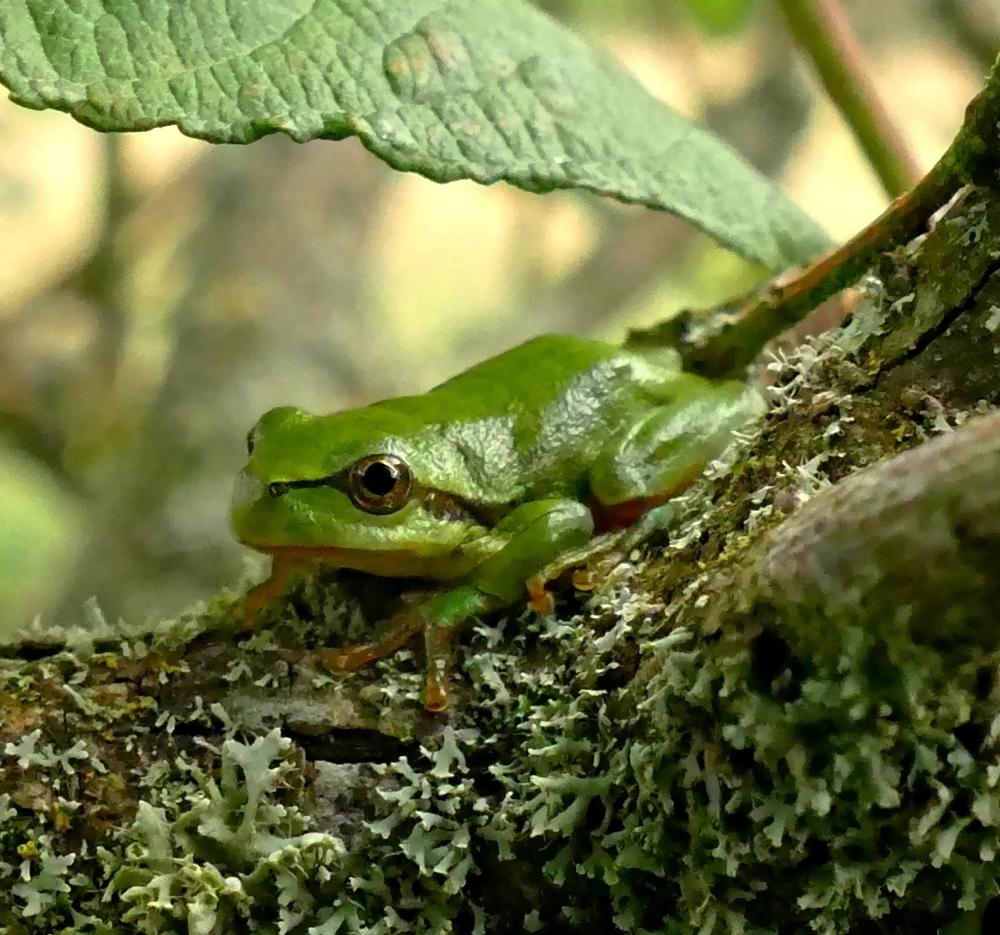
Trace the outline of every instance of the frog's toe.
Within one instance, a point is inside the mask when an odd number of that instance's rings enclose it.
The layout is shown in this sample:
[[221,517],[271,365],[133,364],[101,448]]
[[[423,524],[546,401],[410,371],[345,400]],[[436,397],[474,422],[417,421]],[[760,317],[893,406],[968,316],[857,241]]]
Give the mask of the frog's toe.
[[588,568],[584,568],[573,571],[572,578],[572,583],[575,590],[583,592],[588,592],[593,590],[599,585],[604,576],[597,570]]
[[425,710],[431,713],[440,713],[444,711],[449,707],[450,697],[446,685],[439,681],[434,679],[428,678],[425,683],[424,694],[424,706]]
[[527,587],[530,605],[540,614],[553,614],[555,607],[555,596],[545,587],[549,579],[540,577],[534,577],[527,582]]
[[377,654],[373,652],[370,646],[349,644],[337,649],[321,650],[318,655],[324,666],[334,673],[343,674],[351,671],[379,658]]

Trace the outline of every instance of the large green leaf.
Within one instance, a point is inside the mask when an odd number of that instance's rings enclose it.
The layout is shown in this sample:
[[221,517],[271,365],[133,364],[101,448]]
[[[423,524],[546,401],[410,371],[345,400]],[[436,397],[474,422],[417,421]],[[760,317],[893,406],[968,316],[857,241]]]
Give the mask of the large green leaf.
[[521,0],[0,0],[0,78],[18,102],[30,107],[62,109],[98,130],[139,130],[174,123],[186,134],[215,142],[248,142],[278,130],[300,141],[356,135],[374,153],[396,168],[415,171],[442,182],[469,177],[484,184],[502,180],[525,189],[581,188],[679,214],[734,251],[776,269],[805,261],[829,245],[824,233],[780,191],[723,144],[656,101],[612,59]]

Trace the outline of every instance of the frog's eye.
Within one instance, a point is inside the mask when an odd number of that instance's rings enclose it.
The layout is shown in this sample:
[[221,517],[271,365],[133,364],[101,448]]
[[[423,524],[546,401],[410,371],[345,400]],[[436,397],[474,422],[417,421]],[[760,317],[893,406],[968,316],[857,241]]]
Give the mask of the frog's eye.
[[390,514],[401,508],[408,499],[412,486],[411,472],[403,460],[391,454],[375,454],[359,459],[351,468],[348,476],[347,491],[351,499],[358,508],[373,514]]

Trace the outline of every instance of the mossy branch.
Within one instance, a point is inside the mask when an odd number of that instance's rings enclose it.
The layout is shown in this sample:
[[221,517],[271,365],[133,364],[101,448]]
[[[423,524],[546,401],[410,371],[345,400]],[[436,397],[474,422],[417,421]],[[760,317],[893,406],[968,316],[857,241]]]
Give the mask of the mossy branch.
[[988,414],[1000,400],[1000,191],[982,185],[965,189],[927,233],[878,257],[849,325],[776,364],[773,407],[755,434],[741,439],[679,500],[678,524],[639,561],[609,568],[591,595],[566,594],[554,617],[517,614],[471,628],[457,650],[457,700],[446,717],[427,716],[420,707],[421,660],[418,648],[345,678],[331,678],[315,663],[310,650],[354,635],[364,624],[330,582],[308,581],[262,633],[249,635],[233,624],[225,601],[139,637],[110,631],[42,636],[9,650],[0,670],[0,868],[10,883],[0,894],[0,922],[9,932],[239,932],[543,931],[771,932],[975,932],[992,924],[1000,835],[996,555],[1000,553],[1000,417]]

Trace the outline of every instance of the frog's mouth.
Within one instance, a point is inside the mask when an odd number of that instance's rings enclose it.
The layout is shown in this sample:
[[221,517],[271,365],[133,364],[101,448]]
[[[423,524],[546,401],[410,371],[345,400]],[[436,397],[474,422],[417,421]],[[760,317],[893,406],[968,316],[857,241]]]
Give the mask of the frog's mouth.
[[291,567],[317,561],[334,567],[350,569],[382,577],[410,577],[446,580],[461,577],[469,572],[472,564],[469,558],[454,554],[438,556],[422,556],[408,550],[373,550],[320,546],[275,546],[263,547],[247,543],[242,544],[271,556],[275,564]]

